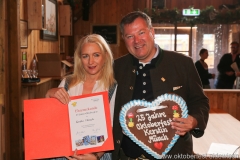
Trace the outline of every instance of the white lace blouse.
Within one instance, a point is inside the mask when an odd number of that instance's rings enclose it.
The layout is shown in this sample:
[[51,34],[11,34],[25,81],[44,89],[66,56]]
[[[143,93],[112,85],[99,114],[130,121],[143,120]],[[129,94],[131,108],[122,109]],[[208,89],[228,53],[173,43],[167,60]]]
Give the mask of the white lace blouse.
[[[68,91],[70,97],[73,96],[77,96],[82,95],[83,90],[83,86],[84,82],[81,82],[75,86],[70,88]],[[113,123],[114,107],[115,102],[116,92],[117,86],[114,92],[110,101],[110,110],[112,125]],[[101,86],[98,85],[100,85],[99,81],[96,81],[96,82],[93,88],[92,93],[100,92],[105,91],[106,91],[101,84]],[[65,79],[63,79],[59,85],[58,87],[61,88],[59,87],[64,87],[65,81]]]

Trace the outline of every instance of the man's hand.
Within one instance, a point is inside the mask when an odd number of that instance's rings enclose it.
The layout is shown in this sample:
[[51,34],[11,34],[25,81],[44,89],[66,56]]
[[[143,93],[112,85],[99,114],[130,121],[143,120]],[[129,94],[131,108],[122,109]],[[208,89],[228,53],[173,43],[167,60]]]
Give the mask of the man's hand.
[[237,77],[240,77],[240,72],[235,72],[235,76]]
[[187,118],[173,118],[173,119],[172,123],[171,121],[172,129],[175,129],[176,130],[176,134],[180,135],[181,136],[185,135],[186,133],[195,128],[196,128],[197,124],[197,120],[193,117],[189,115],[188,116]]
[[228,71],[224,73],[226,73],[226,75],[230,76],[234,75],[234,72],[232,71]]

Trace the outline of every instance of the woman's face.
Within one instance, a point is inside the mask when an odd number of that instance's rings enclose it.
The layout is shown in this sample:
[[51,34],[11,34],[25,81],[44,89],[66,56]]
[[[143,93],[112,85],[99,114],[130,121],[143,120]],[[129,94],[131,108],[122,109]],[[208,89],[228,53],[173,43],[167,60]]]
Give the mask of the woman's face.
[[201,55],[201,59],[205,60],[206,59],[208,58],[208,51],[206,51],[202,54]]
[[80,58],[82,62],[84,69],[85,70],[87,75],[85,76],[95,76],[99,77],[101,69],[103,68],[105,61],[103,54],[100,48],[97,44],[93,43],[85,43],[82,47]]

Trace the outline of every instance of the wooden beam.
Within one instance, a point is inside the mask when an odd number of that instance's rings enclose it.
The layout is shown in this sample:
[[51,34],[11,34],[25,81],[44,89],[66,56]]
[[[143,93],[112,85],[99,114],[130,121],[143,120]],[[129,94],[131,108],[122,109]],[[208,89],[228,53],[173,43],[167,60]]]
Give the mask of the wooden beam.
[[5,111],[4,98],[4,94],[1,94],[0,92],[0,143],[1,141],[0,148],[0,159],[4,159],[5,153],[5,113],[4,115]]
[[[73,9],[72,13],[73,11],[73,22],[76,23],[83,15],[83,10],[82,3],[80,3],[78,4],[82,6],[79,7],[79,9],[75,14],[74,9],[73,7]],[[96,1],[97,0],[89,0],[89,5],[88,3],[89,7],[89,11],[90,9]]]
[[5,73],[4,75],[5,65],[5,58],[4,60],[5,54],[5,49],[6,51],[5,44],[5,16],[4,12],[5,6],[3,0],[0,0],[0,93],[4,94],[5,93],[4,90],[5,83],[4,78]]
[[6,125],[8,126],[7,131],[8,134],[6,138],[6,143],[8,146],[6,149],[6,160],[23,160],[23,155],[22,132],[22,112],[21,89],[21,64],[20,41],[19,29],[20,13],[20,0],[7,0],[7,24],[8,31],[7,35],[8,39],[8,54],[7,71],[6,86],[7,90],[6,95],[8,98],[6,102]]
[[5,15],[6,4],[4,0],[0,0],[0,159],[4,159],[5,155],[5,148],[6,150],[5,139],[5,117],[6,117],[4,113],[5,111],[5,65],[6,45],[5,40],[6,42],[5,25]]

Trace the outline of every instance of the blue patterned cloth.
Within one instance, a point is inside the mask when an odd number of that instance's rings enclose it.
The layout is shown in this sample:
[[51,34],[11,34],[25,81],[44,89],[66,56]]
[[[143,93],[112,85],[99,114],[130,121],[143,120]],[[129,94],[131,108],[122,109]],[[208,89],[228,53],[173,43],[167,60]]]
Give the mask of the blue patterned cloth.
[[102,160],[112,160],[112,154],[110,153],[106,153],[99,159]]
[[[112,160],[112,156],[111,153],[106,153],[99,159],[102,160]],[[46,159],[49,160],[69,160],[67,158],[63,157],[58,157],[60,158],[56,158]]]

